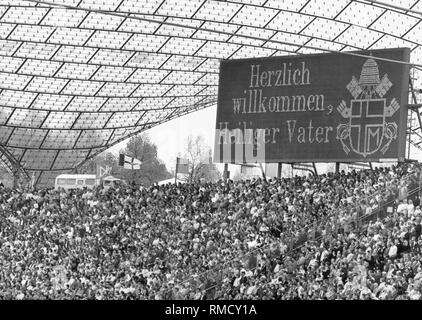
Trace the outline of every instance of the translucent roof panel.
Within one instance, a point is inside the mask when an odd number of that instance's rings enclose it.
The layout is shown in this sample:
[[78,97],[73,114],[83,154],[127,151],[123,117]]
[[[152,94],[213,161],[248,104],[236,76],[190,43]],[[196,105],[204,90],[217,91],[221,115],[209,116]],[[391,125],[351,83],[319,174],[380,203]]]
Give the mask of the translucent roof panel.
[[132,135],[174,118],[216,104],[217,98],[220,60],[225,59],[295,55],[353,50],[398,47],[409,47],[411,51],[411,63],[420,67],[414,71],[422,70],[421,15],[414,11],[422,11],[422,1],[410,0],[372,2],[365,0],[178,0],[39,0],[9,1],[3,0],[0,4],[0,146],[15,158],[26,172],[35,172],[38,185],[52,182],[55,174],[71,170],[96,154]]
[[194,16],[194,18],[205,20],[216,21],[227,22],[232,19],[232,17],[241,9],[242,5],[238,3],[229,3],[231,2],[226,3],[218,1],[207,0],[199,9]]
[[43,130],[24,128],[15,128],[12,133],[7,142],[7,145],[18,147],[27,148],[40,148],[41,145],[47,133],[47,130]]
[[107,141],[110,137],[112,133],[110,130],[84,130],[80,136],[75,146],[77,148],[92,148],[100,146],[106,145]]
[[60,150],[56,158],[52,167],[53,170],[66,169],[71,169],[82,163],[86,158],[89,152],[89,150],[83,150],[78,149],[76,150]]
[[0,143],[6,145],[8,143],[10,135],[12,134],[14,128],[8,127],[2,127],[2,129],[0,131]]
[[81,114],[74,112],[50,112],[47,118],[44,122],[42,126],[42,128],[54,129],[71,129],[73,126],[75,121],[78,117]]
[[57,155],[57,151],[51,150],[42,150],[28,149],[24,154],[21,160],[24,168],[29,168],[39,170],[50,170],[52,166]]
[[51,130],[47,135],[41,147],[47,149],[59,149],[57,148],[66,149],[71,149],[73,148],[80,133],[79,131],[75,130]]
[[26,109],[15,109],[13,113],[9,118],[7,124],[13,126],[29,127],[38,128],[44,121],[47,115],[47,111],[36,110]]

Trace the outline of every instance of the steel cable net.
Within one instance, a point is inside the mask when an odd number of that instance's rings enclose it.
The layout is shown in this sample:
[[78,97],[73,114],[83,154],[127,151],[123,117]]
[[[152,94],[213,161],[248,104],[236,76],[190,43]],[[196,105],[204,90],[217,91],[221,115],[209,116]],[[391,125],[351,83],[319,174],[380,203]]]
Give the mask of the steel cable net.
[[24,1],[0,0],[0,142],[15,158],[25,171],[35,173],[37,186],[49,185],[57,172],[68,172],[104,150],[128,137],[169,120],[216,104],[220,60],[330,52],[345,52],[354,50],[405,47],[411,48],[411,63],[416,71],[422,68],[421,34],[422,0],[379,1],[263,0],[74,0]]

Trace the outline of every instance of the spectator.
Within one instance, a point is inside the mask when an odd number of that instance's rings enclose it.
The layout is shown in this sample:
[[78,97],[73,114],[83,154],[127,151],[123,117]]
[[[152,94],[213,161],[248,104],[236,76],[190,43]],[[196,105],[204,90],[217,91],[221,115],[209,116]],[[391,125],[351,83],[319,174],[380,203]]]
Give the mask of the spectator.
[[[408,171],[414,166],[404,163],[396,167],[325,175],[249,181],[169,185],[140,188],[129,186],[106,190],[100,187],[92,190],[42,190],[38,192],[0,188],[0,296],[4,299],[254,299],[369,299],[416,298],[420,296],[422,279],[420,208],[407,201]],[[392,214],[376,219],[380,207],[392,199],[402,201],[396,218]]]

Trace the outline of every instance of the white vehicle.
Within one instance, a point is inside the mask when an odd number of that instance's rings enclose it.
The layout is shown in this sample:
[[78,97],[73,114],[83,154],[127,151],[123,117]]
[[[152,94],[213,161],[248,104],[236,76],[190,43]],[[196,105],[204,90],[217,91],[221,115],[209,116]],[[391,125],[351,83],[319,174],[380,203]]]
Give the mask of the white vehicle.
[[103,181],[103,185],[105,189],[107,189],[111,187],[115,187],[120,183],[121,179],[116,178],[112,176],[107,176],[102,179]]
[[69,189],[83,189],[84,187],[91,188],[92,188],[97,185],[97,179],[95,174],[61,174],[56,177],[55,182],[55,188],[56,190],[60,188]]

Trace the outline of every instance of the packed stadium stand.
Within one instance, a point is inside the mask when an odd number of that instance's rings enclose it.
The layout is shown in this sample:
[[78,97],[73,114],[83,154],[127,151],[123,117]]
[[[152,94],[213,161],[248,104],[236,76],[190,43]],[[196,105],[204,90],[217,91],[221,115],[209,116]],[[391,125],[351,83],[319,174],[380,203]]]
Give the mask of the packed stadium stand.
[[394,167],[315,176],[263,180],[154,186],[148,188],[122,187],[118,189],[103,189],[67,191],[43,190],[36,192],[0,188],[0,297],[6,299],[420,299],[422,286],[421,248],[420,165],[404,163]]

